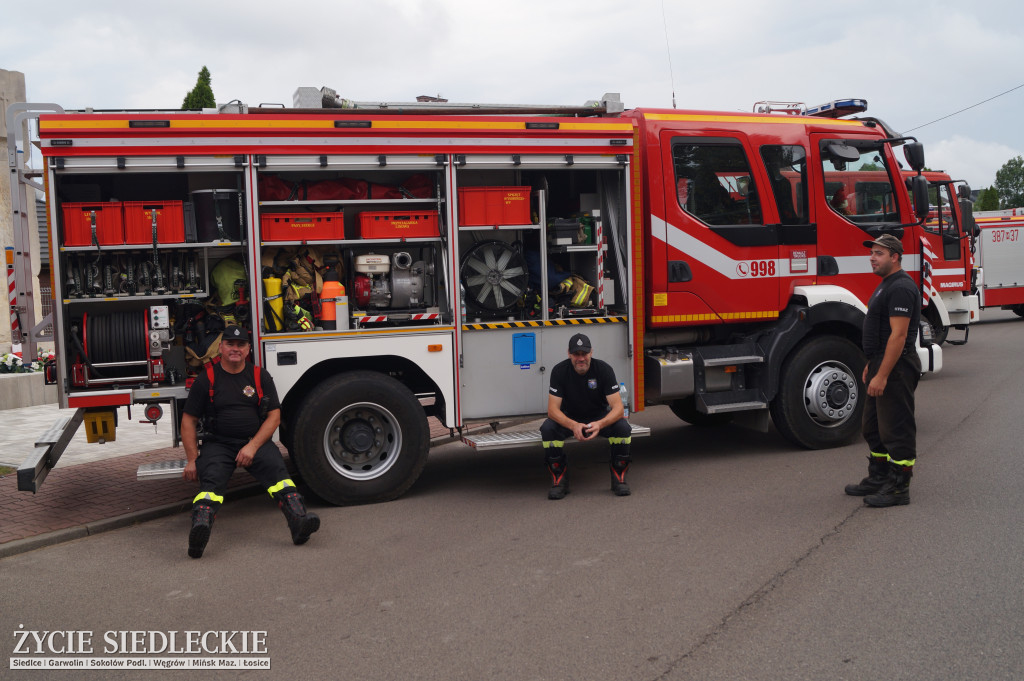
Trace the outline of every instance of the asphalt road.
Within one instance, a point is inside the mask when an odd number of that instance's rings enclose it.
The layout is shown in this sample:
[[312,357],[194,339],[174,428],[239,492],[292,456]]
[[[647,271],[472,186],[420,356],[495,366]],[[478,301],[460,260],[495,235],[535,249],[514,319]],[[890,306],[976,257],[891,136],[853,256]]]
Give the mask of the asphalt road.
[[[1024,679],[1024,466],[1021,439],[1024,420],[1024,319],[988,310],[964,347],[945,346],[945,371],[923,380],[918,390],[919,464],[909,507],[872,510],[842,493],[843,484],[859,480],[866,468],[862,443],[818,453],[794,449],[776,434],[685,426],[662,407],[635,416],[656,433],[634,445],[633,496],[618,499],[609,492],[605,445],[597,443],[570,446],[573,492],[563,501],[549,502],[538,450],[520,449],[484,455],[456,445],[437,449],[417,486],[399,501],[362,507],[318,508],[324,526],[305,547],[292,547],[283,518],[266,497],[249,498],[222,509],[203,560],[186,558],[187,515],[180,515],[0,560],[0,678],[69,678],[82,672],[9,670],[18,630],[90,630],[98,650],[107,631],[265,630],[272,672],[201,672],[203,678],[286,675],[292,678],[476,680],[957,679]],[[138,678],[138,672],[102,672],[103,678]]]

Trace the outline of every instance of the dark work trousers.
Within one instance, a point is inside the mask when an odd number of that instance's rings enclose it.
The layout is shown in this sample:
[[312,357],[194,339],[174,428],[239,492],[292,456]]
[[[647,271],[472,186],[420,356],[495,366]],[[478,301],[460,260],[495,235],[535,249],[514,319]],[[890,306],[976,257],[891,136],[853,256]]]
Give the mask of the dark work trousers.
[[[627,420],[623,418],[600,430],[599,435],[610,440],[613,455],[628,456],[632,429]],[[540,427],[542,441],[547,442],[556,441],[560,443],[573,434],[571,430],[560,425],[550,419],[546,419]]]
[[[862,433],[873,455],[887,455],[890,462],[906,467],[915,465],[916,456],[915,390],[920,379],[920,362],[916,354],[904,354],[896,363],[888,378],[883,394],[878,397],[867,396],[863,416]],[[868,360],[868,384],[875,375],[883,358],[879,355]]]
[[[245,445],[245,441],[230,443],[222,441],[204,441],[200,448],[200,454],[196,461],[201,492],[212,492],[223,497],[227,490],[228,482],[237,465],[235,460],[239,450]],[[253,461],[246,470],[267,490],[276,485],[290,476],[278,446],[272,441],[268,441],[258,449]]]

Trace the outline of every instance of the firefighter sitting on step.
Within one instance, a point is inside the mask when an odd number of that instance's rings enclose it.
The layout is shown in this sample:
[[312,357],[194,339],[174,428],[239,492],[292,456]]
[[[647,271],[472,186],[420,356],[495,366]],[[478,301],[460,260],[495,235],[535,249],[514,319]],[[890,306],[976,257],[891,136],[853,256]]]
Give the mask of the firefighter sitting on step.
[[562,499],[569,491],[567,472],[567,458],[564,452],[564,439],[571,434],[579,441],[591,440],[600,435],[609,439],[610,448],[611,490],[618,496],[628,496],[631,490],[626,482],[626,474],[631,460],[630,449],[632,428],[626,419],[619,384],[610,365],[593,357],[591,342],[584,334],[575,334],[569,341],[569,357],[552,368],[548,404],[548,418],[542,423],[540,430],[546,465],[553,481],[547,497],[553,500]]
[[[280,423],[280,405],[273,381],[267,372],[247,362],[251,350],[248,332],[236,326],[229,326],[224,331],[219,350],[220,361],[200,373],[191,388],[183,410],[181,433],[187,459],[183,478],[200,483],[200,492],[194,497],[188,553],[193,559],[201,557],[209,539],[214,518],[224,499],[229,479],[237,466],[242,466],[263,485],[282,510],[287,520],[294,544],[304,544],[320,525],[319,516],[306,511],[303,500],[289,474],[279,449],[270,439]],[[197,422],[203,418],[204,432],[202,447],[198,445]]]

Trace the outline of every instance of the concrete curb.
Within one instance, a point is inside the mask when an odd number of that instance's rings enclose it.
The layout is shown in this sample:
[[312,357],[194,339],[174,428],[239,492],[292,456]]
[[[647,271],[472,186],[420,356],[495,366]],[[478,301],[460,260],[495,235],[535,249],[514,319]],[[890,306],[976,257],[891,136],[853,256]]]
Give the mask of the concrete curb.
[[[113,530],[187,511],[191,508],[191,502],[186,500],[180,501],[92,522],[0,544],[0,559]],[[256,482],[237,486],[228,491],[226,502],[262,493]],[[459,435],[440,435],[431,439],[430,448],[459,441]],[[510,420],[501,424],[503,429],[534,421],[537,417]],[[490,424],[482,424],[463,429],[465,435],[491,430]]]

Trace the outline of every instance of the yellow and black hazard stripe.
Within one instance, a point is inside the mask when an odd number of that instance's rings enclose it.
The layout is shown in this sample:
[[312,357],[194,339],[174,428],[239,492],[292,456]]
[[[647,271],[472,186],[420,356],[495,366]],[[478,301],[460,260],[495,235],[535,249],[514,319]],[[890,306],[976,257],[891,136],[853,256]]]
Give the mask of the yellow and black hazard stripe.
[[504,329],[533,328],[598,324],[606,324],[623,323],[627,321],[627,317],[622,316],[603,317],[560,319],[545,321],[514,321],[462,324],[462,331],[474,331]]

